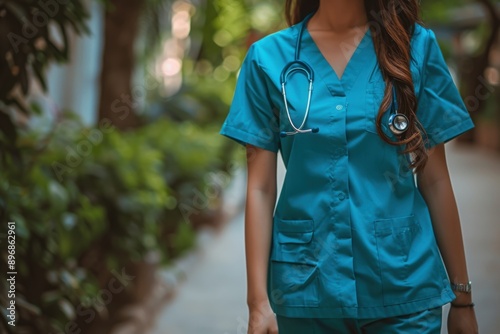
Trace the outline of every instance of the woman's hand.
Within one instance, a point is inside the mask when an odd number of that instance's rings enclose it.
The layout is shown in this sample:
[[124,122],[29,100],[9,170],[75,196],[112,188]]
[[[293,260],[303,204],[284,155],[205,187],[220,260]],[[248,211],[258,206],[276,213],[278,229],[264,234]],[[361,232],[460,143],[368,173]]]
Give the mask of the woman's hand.
[[470,307],[465,308],[451,307],[448,316],[447,327],[448,325],[448,334],[478,334],[478,327],[475,314],[474,308]]
[[268,302],[264,302],[254,306],[249,306],[249,321],[248,334],[278,334],[278,329],[276,317]]

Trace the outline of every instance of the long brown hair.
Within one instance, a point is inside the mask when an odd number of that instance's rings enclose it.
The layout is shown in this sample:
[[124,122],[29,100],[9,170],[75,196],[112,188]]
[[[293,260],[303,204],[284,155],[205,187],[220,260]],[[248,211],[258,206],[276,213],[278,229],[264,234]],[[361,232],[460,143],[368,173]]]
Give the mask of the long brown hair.
[[[415,23],[421,23],[418,0],[364,0],[366,12],[373,34],[373,38],[378,61],[386,86],[385,94],[376,119],[377,131],[380,137],[386,142],[393,145],[406,145],[401,154],[410,154],[412,158],[409,167],[417,172],[422,170],[428,160],[428,156],[424,141],[425,131],[416,116],[417,102],[410,67],[411,58],[410,43]],[[397,98],[399,106],[398,112],[406,115],[410,123],[409,129],[394,142],[382,131],[381,124],[383,114],[390,107],[392,99],[392,88],[393,82],[396,86]],[[286,0],[285,11],[288,24],[293,25],[303,20],[306,16],[319,8],[319,0]]]

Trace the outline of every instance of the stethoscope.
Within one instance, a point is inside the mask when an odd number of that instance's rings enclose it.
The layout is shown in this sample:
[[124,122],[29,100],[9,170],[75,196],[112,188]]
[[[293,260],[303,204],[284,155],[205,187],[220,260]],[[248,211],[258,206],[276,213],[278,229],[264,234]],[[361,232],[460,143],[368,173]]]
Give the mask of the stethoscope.
[[[297,38],[295,52],[295,59],[287,64],[283,69],[281,73],[280,80],[285,109],[290,124],[294,130],[290,132],[284,131],[280,131],[280,136],[283,137],[300,133],[318,133],[320,128],[303,129],[310,110],[313,88],[314,72],[311,66],[300,59],[300,54],[302,38],[307,22],[313,14],[309,14],[304,20]],[[287,100],[286,87],[287,80],[291,74],[296,72],[300,72],[304,74],[309,82],[307,103],[302,123],[297,128],[291,117]],[[398,112],[398,106],[395,85],[393,85],[391,112],[388,123],[390,131],[395,135],[400,135],[409,129],[409,121],[406,115]]]

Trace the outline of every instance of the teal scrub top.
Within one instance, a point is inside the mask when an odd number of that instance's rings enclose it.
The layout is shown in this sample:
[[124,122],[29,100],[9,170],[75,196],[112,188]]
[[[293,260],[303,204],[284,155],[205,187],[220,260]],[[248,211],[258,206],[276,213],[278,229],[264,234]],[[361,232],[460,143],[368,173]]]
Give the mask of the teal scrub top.
[[[455,299],[437,246],[428,208],[408,167],[407,157],[399,153],[402,148],[385,143],[377,134],[375,121],[384,93],[385,84],[378,64],[370,29],[364,34],[340,79],[323,56],[306,28],[303,36],[300,58],[315,70],[315,78],[310,112],[304,128],[319,127],[319,132],[280,137],[280,130],[292,131],[285,110],[280,84],[280,75],[284,66],[294,59],[297,36],[303,22],[261,39],[251,46],[242,65],[231,107],[219,133],[243,145],[249,144],[274,152],[280,151],[286,170],[284,182],[273,216],[271,251],[269,255],[268,292],[271,306],[276,314],[292,317],[331,318],[381,318],[416,312],[445,304]],[[427,133],[427,148],[446,142],[474,126],[449,72],[433,31],[416,24],[411,43],[411,68],[418,104],[417,116]],[[297,126],[301,124],[307,101],[308,85],[304,75],[294,74],[286,84],[291,117]],[[383,118],[382,127],[389,136],[395,139],[387,127],[389,110]]]

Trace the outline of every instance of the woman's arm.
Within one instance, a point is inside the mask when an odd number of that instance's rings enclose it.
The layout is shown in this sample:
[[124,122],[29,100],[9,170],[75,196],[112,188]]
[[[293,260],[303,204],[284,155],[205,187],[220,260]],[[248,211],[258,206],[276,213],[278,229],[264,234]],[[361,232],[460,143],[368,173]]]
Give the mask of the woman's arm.
[[[450,279],[453,283],[467,283],[469,279],[466,266],[466,262],[460,223],[458,211],[448,171],[445,154],[444,144],[440,144],[430,150],[428,163],[423,171],[417,175],[417,181],[419,189],[428,205],[438,245]],[[460,302],[469,303],[470,294],[458,296]]]
[[249,333],[260,333],[277,332],[274,314],[269,305],[267,290],[267,273],[272,231],[272,220],[277,194],[276,176],[277,160],[277,153],[247,145],[247,169],[248,173],[245,218],[245,243],[247,278],[247,302],[250,312]]
[[[444,144],[439,144],[429,151],[429,159],[423,171],[417,174],[417,182],[419,189],[429,208],[436,240],[450,279],[453,283],[466,283],[470,280],[467,271],[465,254],[458,210],[453,191],[446,161]],[[449,319],[449,333],[459,333],[463,330],[467,333],[477,333],[477,326],[474,312],[472,308],[451,308]],[[453,303],[460,304],[468,304],[472,302],[472,294],[455,292],[457,297]],[[458,312],[462,314],[454,314]]]

